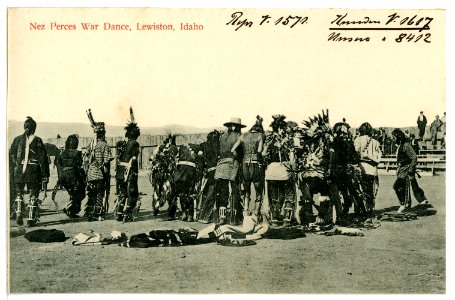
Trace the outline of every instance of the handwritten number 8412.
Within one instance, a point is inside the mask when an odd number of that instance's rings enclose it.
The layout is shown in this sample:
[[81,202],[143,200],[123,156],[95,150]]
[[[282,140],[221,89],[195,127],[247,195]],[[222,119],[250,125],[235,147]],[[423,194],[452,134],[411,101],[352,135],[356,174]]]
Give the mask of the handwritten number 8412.
[[[290,16],[290,15],[286,18],[282,17],[278,18],[275,22],[274,21],[275,25],[283,24],[282,25],[286,26],[289,24],[293,24],[289,27],[292,28],[298,24],[303,24],[307,23],[308,19],[308,17],[294,16]],[[265,23],[269,23],[269,19],[272,18],[268,15],[264,15],[263,17],[262,15],[262,20],[259,25],[263,25]]]
[[404,40],[408,42],[412,42],[413,41],[415,43],[421,40],[427,43],[431,43],[432,42],[428,39],[431,37],[431,34],[429,33],[417,35],[417,36],[413,34],[409,33],[410,34],[403,33],[401,34],[400,34],[398,38],[395,39],[396,42],[399,43],[403,41]]

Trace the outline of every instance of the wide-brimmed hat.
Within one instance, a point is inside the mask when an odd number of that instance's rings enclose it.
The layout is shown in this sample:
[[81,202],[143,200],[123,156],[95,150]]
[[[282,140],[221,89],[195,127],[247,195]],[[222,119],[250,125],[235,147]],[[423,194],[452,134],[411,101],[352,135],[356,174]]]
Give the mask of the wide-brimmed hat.
[[229,127],[233,125],[238,126],[242,128],[246,127],[246,125],[244,125],[241,123],[241,119],[240,118],[232,117],[231,117],[230,121],[223,124],[225,127]]

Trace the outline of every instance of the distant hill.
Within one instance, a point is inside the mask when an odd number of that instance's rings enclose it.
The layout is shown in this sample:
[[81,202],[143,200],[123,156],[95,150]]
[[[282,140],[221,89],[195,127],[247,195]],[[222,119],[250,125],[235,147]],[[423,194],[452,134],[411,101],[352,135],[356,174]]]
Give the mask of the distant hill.
[[[72,134],[77,134],[81,137],[90,137],[94,135],[92,129],[88,123],[63,123],[39,122],[37,128],[36,135],[44,139],[55,138],[59,135],[62,137],[66,137]],[[175,134],[190,134],[207,133],[216,128],[202,128],[173,124],[159,127],[140,127],[142,135],[165,135],[169,132]],[[8,133],[7,137],[8,145],[10,145],[15,137],[23,133],[23,121],[10,120],[8,123]],[[117,137],[124,136],[125,133],[124,126],[120,126],[106,125],[107,137]]]

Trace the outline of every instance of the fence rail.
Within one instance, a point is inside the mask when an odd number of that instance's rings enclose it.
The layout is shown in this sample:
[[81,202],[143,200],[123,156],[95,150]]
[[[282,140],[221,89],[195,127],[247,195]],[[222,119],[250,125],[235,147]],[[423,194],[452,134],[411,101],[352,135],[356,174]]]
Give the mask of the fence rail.
[[[445,172],[446,168],[446,157],[445,150],[443,154],[436,154],[432,153],[428,154],[419,154],[418,156],[416,169],[423,171],[430,171],[433,175],[440,171]],[[397,159],[395,155],[391,155],[382,157],[378,166],[378,169],[384,169],[387,173],[389,170],[393,170],[397,168]]]

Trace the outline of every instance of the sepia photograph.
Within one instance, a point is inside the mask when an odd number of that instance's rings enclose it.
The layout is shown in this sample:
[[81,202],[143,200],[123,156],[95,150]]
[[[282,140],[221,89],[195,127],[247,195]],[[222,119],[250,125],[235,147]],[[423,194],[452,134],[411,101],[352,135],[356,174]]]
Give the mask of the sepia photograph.
[[5,220],[6,292],[8,296],[47,294],[154,294],[167,295],[252,294],[384,295],[388,294],[447,295],[448,226],[446,216],[446,148],[447,72],[447,10],[440,7],[404,8],[336,8],[262,7],[226,8],[140,7],[29,7],[10,4],[5,8],[6,20]]

